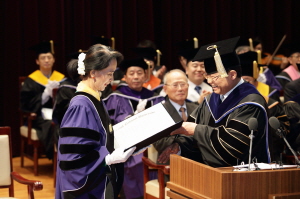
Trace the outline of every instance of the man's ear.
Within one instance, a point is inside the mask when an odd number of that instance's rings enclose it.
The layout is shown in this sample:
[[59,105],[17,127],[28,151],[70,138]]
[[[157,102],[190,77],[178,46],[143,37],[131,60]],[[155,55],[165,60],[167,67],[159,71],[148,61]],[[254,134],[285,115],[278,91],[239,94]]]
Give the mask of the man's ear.
[[237,72],[235,70],[231,70],[229,73],[230,79],[235,80],[237,77]]

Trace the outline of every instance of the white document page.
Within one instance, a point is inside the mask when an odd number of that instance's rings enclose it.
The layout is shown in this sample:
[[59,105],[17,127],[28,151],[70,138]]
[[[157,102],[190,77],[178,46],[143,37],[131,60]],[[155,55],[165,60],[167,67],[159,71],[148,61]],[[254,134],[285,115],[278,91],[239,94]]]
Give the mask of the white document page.
[[114,147],[116,148],[123,147],[127,148],[133,146],[138,143],[154,135],[175,124],[174,120],[171,117],[163,105],[159,103],[119,123],[113,126],[114,132]]
[[52,117],[53,109],[47,108],[42,108],[41,110],[43,119],[46,120],[52,120]]

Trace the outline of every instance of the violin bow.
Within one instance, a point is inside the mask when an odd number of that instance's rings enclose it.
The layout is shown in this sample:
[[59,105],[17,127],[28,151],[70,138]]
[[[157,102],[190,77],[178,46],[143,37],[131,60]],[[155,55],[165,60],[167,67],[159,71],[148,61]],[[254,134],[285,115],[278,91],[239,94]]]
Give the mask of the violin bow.
[[271,56],[266,64],[268,67],[270,63],[273,58],[277,52],[284,41],[286,37],[286,35],[284,35],[280,42],[273,53],[272,56]]

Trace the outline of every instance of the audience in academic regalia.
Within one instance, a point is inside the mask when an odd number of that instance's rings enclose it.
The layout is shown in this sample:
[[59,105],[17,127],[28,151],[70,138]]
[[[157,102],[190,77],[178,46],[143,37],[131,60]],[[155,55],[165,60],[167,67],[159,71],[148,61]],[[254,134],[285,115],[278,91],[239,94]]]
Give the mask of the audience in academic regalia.
[[28,76],[25,80],[22,86],[21,91],[21,96],[20,100],[21,104],[21,110],[27,112],[31,112],[36,113],[37,117],[33,122],[33,128],[36,129],[39,140],[43,143],[47,157],[51,159],[53,155],[53,145],[54,147],[53,137],[52,118],[46,117],[44,113],[49,110],[53,108],[52,90],[59,87],[59,82],[64,79],[64,75],[52,69],[55,62],[54,53],[54,45],[52,40],[49,42],[42,42],[30,48],[36,52],[36,64],[40,67]]
[[[124,72],[124,83],[120,83],[116,90],[106,98],[104,99],[108,112],[110,118],[113,124],[116,124],[135,114],[140,112],[164,100],[164,97],[157,95],[152,91],[147,89],[143,85],[146,78],[146,71],[148,67],[147,63],[145,62],[143,58],[138,58],[131,60],[124,60],[120,67]],[[123,190],[126,198],[138,198],[143,197],[144,191],[142,153],[137,155],[130,157],[124,166],[124,177]]]
[[[250,131],[247,124],[250,118],[256,118],[258,123],[258,128],[255,134],[255,139],[253,140],[252,155],[251,159],[256,157],[258,161],[267,163],[271,161],[268,146],[268,124],[267,105],[264,98],[261,96],[254,86],[244,81],[241,77],[241,70],[239,58],[235,52],[235,48],[239,37],[229,39],[202,46],[193,60],[195,61],[204,60],[204,63],[206,72],[205,76],[208,82],[212,87],[213,93],[208,96],[190,116],[188,122],[184,122],[181,128],[174,131],[171,135],[178,134],[182,134],[192,136],[198,147],[201,157],[201,162],[214,167],[218,167],[234,165],[238,164],[242,162],[248,163],[250,141],[249,137]],[[180,146],[194,146],[193,143],[187,144],[191,141],[187,139],[183,142],[179,143]],[[180,147],[181,151],[186,148]],[[215,58],[216,51],[218,53]],[[170,147],[174,147],[173,143]],[[167,148],[164,152],[168,152]]]

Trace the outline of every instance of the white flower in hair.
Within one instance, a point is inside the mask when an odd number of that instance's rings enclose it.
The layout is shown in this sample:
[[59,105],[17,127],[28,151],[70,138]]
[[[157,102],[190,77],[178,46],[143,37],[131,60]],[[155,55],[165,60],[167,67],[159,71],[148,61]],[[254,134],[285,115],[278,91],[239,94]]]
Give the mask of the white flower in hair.
[[77,67],[78,74],[83,75],[85,75],[85,67],[84,62],[83,62],[86,56],[86,55],[85,53],[81,53],[78,57],[78,69]]

